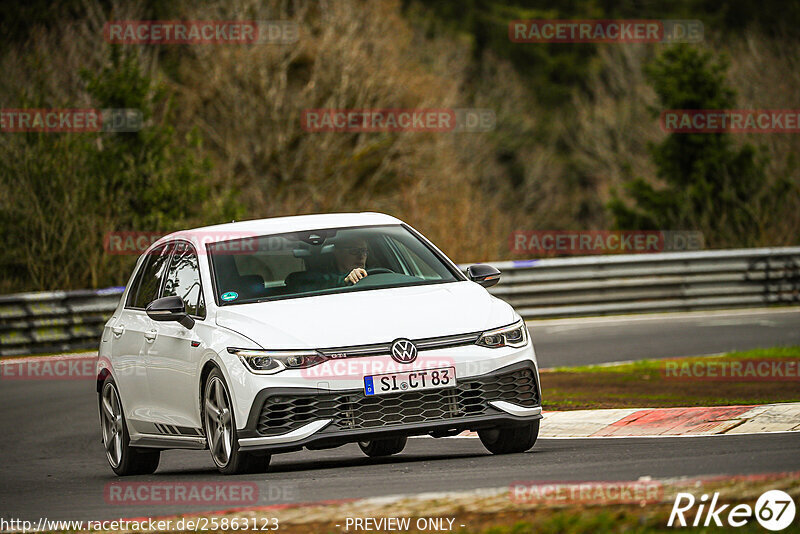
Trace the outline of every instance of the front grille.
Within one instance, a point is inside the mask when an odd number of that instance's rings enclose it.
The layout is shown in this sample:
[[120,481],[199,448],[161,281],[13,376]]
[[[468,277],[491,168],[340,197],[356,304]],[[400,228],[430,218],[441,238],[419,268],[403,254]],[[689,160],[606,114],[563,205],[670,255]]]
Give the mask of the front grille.
[[[480,331],[476,333],[452,335],[411,340],[416,347],[420,351],[432,349],[442,349],[475,344],[482,334]],[[335,354],[340,355],[344,354],[348,357],[357,357],[390,355],[391,347],[391,343],[376,343],[378,344],[361,345],[330,348],[323,348],[317,349],[320,353],[330,356]]]
[[470,416],[485,415],[489,409],[488,401],[502,400],[526,407],[538,406],[539,402],[534,372],[528,367],[500,374],[460,380],[455,388],[409,392],[389,395],[367,396],[361,390],[336,393],[293,395],[279,394],[266,397],[256,429],[262,435],[273,435],[286,433],[316,419],[333,419],[332,426],[341,430],[360,429],[438,421]]

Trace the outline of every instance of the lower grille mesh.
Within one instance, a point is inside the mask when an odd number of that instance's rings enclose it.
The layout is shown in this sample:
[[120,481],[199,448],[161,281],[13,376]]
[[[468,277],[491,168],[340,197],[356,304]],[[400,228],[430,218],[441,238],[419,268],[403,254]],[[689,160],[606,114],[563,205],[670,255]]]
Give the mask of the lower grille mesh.
[[528,407],[538,406],[539,402],[534,373],[529,367],[500,374],[459,380],[456,388],[429,390],[377,396],[365,396],[363,391],[351,391],[340,393],[293,395],[280,394],[266,397],[257,426],[260,435],[273,435],[286,433],[316,419],[333,419],[333,427],[341,429],[362,429],[437,421],[485,414],[488,408],[488,401],[501,400]]

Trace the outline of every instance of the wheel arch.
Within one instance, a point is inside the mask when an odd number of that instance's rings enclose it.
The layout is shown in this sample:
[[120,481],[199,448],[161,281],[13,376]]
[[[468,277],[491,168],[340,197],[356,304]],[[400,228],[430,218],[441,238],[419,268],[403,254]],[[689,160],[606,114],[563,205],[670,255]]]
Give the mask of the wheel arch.
[[201,369],[198,392],[198,396],[197,398],[200,411],[200,420],[202,425],[204,410],[203,398],[205,387],[209,376],[214,369],[218,370],[224,375],[218,363],[212,359],[208,359],[203,365]]
[[102,388],[103,384],[108,376],[111,376],[111,372],[105,368],[98,372],[96,379],[96,389],[97,393],[101,393]]
[[101,393],[102,388],[105,381],[107,377],[111,376],[113,377],[111,362],[109,358],[101,354],[98,359],[96,369],[96,390],[98,394]]

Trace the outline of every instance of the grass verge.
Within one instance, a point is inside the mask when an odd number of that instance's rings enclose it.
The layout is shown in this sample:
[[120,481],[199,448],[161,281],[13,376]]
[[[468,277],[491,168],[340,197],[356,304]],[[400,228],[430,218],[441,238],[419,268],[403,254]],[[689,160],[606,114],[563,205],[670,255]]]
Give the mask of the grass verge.
[[[793,346],[727,353],[723,355],[656,360],[645,360],[615,365],[554,368],[541,373],[544,409],[553,411],[578,409],[713,406],[762,404],[800,401],[800,381],[798,377],[798,365],[800,361],[800,347]],[[757,367],[762,362],[769,365],[769,377],[747,374],[748,365]],[[735,378],[721,376],[722,370],[730,370],[734,362],[739,364],[740,375]],[[787,373],[780,381],[771,374],[772,362],[778,362],[778,367]],[[701,376],[715,372],[715,377]]]
[[[797,484],[798,471],[760,475],[642,480],[660,487],[659,497],[645,502],[612,503],[562,500],[558,502],[514,498],[515,492],[509,487],[366,499],[338,502],[266,507],[252,510],[215,514],[219,522],[222,518],[255,521],[259,524],[265,520],[278,520],[280,531],[285,534],[340,534],[344,532],[424,532],[447,531],[459,534],[595,533],[658,533],[675,532],[675,527],[666,527],[678,493],[690,493],[698,500],[701,495],[718,493],[718,505],[728,505],[726,511],[719,516],[724,527],[678,528],[682,532],[719,532],[727,530],[727,514],[736,504],[747,504],[752,512],[745,525],[734,530],[744,533],[765,532],[752,513],[759,496],[768,490],[782,489],[796,500],[800,494],[800,488]],[[346,525],[355,518],[404,518],[408,520],[408,528],[390,530],[375,526],[368,530]],[[443,529],[431,529],[430,519],[444,520],[452,527]],[[698,510],[699,499],[684,515],[690,525]],[[798,525],[796,521],[783,532],[796,532]]]

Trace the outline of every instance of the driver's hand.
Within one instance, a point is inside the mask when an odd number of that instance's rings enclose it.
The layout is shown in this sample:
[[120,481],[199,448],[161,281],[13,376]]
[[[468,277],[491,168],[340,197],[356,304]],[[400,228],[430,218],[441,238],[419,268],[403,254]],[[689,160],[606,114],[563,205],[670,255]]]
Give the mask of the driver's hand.
[[361,268],[355,268],[345,277],[345,281],[351,284],[356,284],[360,280],[368,275],[365,269]]

